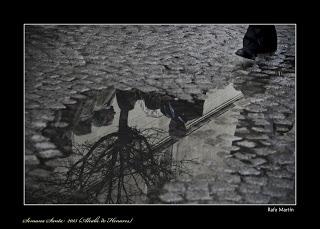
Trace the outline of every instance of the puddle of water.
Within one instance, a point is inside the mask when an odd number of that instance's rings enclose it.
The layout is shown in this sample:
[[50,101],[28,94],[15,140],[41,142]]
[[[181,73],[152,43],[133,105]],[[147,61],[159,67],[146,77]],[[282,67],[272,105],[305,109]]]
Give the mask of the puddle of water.
[[153,92],[145,93],[137,89],[121,90],[111,87],[99,93],[90,96],[86,101],[82,101],[77,108],[59,115],[60,124],[69,120],[67,127],[58,128],[56,119],[55,125],[62,135],[61,139],[56,135],[54,140],[56,144],[62,139],[61,143],[65,144],[68,138],[72,149],[69,159],[69,168],[58,176],[64,178],[63,185],[69,196],[67,202],[84,203],[111,204],[150,203],[153,196],[157,196],[162,186],[169,181],[191,179],[202,174],[207,174],[210,169],[217,171],[224,168],[222,159],[218,156],[218,152],[230,150],[232,143],[232,137],[218,144],[212,142],[223,135],[233,136],[237,123],[228,121],[223,124],[223,120],[216,123],[211,119],[222,114],[237,100],[242,97],[241,92],[235,90],[231,84],[224,89],[211,91],[206,93],[207,99],[201,100],[187,101]]
[[[192,102],[181,100],[155,93],[144,93],[135,89],[125,91],[113,89],[107,90],[96,99],[99,101],[90,100],[85,103],[81,112],[80,117],[83,121],[78,122],[75,126],[72,132],[72,138],[73,146],[80,145],[86,143],[93,143],[103,136],[119,131],[119,128],[124,121],[124,128],[131,127],[141,130],[147,130],[160,133],[159,140],[165,137],[179,135],[179,129],[183,137],[185,125],[185,131],[195,124],[201,118],[203,119],[218,111],[220,109],[230,104],[242,94],[232,88],[232,84],[222,90],[216,90],[207,94],[207,100],[199,100]],[[105,105],[105,109],[101,104],[104,99]]]

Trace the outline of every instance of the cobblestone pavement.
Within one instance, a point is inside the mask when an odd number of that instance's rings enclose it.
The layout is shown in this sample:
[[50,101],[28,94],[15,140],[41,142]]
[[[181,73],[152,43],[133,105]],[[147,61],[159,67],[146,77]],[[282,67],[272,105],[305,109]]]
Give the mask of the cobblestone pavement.
[[[25,147],[26,195],[45,189],[38,180],[49,178],[72,151],[70,144],[61,144],[61,139],[68,139],[67,133],[57,141],[54,136],[65,133],[69,124],[61,120],[61,115],[64,110],[73,109],[88,98],[93,91],[101,91],[112,85],[120,89],[135,88],[145,92],[155,91],[191,101],[194,97],[203,98],[203,91],[213,88],[222,88],[231,83],[246,96],[226,115],[214,121],[217,125],[236,124],[235,135],[223,135],[218,137],[212,147],[223,141],[232,141],[232,148],[218,153],[224,166],[218,166],[213,163],[206,164],[211,171],[191,179],[173,180],[164,186],[159,197],[154,199],[151,203],[211,204],[276,203],[294,203],[295,188],[295,26],[278,25],[278,51],[272,56],[258,57],[255,62],[244,60],[234,55],[235,51],[242,46],[242,39],[246,30],[247,25],[121,25],[89,26],[34,26],[26,25],[25,30]],[[52,133],[52,126],[62,131]],[[27,203],[36,201],[27,199]],[[46,200],[37,199],[40,203]]]

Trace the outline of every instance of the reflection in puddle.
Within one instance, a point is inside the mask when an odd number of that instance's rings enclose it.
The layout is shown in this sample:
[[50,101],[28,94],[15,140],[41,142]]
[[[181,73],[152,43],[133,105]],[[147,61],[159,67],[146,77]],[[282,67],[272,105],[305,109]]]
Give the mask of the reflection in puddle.
[[[207,100],[195,99],[191,102],[154,92],[146,93],[136,89],[126,90],[121,90],[111,87],[97,94],[93,94],[74,109],[60,113],[59,118],[44,132],[56,142],[60,142],[61,146],[72,151],[68,159],[69,163],[66,170],[55,168],[59,173],[60,185],[65,192],[67,196],[62,202],[71,203],[96,203],[105,204],[152,203],[153,198],[157,198],[160,189],[165,183],[174,179],[184,179],[200,174],[204,167],[197,157],[201,154],[208,160],[215,160],[207,146],[213,145],[212,133],[207,135],[210,139],[200,135],[217,128],[208,122],[227,110],[228,106],[240,98],[242,94],[230,85],[227,88],[206,93]],[[53,136],[52,133],[60,133]],[[229,128],[223,127],[224,131]]]

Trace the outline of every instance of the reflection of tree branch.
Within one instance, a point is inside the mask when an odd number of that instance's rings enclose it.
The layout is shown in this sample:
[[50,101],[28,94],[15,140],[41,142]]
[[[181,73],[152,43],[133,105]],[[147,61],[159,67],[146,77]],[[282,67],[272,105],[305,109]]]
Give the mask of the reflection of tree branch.
[[140,192],[141,193],[143,193],[143,190],[140,189],[142,188],[140,188],[138,183],[134,175],[136,173],[132,173],[131,175],[136,185],[136,186]]
[[129,200],[130,202],[129,195],[124,184],[124,182],[122,182],[122,187],[126,197],[126,201],[128,204]]
[[[125,141],[120,141],[118,132],[103,137],[93,144],[86,144],[79,146],[75,150],[77,155],[82,157],[71,166],[68,172],[65,173],[67,179],[63,180],[59,179],[51,182],[60,190],[64,189],[64,195],[60,194],[59,201],[66,202],[74,201],[81,203],[87,202],[94,203],[103,201],[103,203],[120,203],[124,202],[128,203],[133,202],[136,196],[147,194],[141,185],[145,185],[148,189],[148,194],[157,190],[166,182],[170,180],[174,177],[175,171],[182,173],[189,173],[181,171],[187,168],[186,164],[193,163],[192,159],[178,162],[172,161],[171,155],[168,150],[152,150],[151,139],[161,133],[148,129],[141,131],[130,128],[127,133],[129,133],[129,138]],[[45,198],[55,196],[58,198],[58,192],[47,195]],[[170,157],[164,155],[169,153]],[[83,153],[85,149],[88,153]],[[45,181],[48,183],[52,181]]]
[[121,195],[121,188],[123,181],[123,152],[122,150],[119,154],[120,166],[118,178],[118,188],[117,199],[117,203],[120,199]]

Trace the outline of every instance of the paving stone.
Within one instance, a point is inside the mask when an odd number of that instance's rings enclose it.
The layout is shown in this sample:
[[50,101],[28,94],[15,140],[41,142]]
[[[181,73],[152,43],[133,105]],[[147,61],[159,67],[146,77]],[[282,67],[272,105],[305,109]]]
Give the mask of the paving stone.
[[33,135],[31,138],[32,141],[37,142],[41,142],[49,140],[49,139],[41,135]]
[[186,189],[184,184],[182,183],[168,183],[162,188],[165,190],[169,192],[181,193],[185,193],[184,192]]
[[239,190],[240,192],[245,194],[250,193],[260,193],[261,190],[261,186],[257,185],[251,184],[242,183],[239,187]]
[[248,183],[249,184],[258,185],[263,186],[267,184],[267,178],[265,177],[248,176],[247,176],[245,178],[244,176],[244,181]]
[[76,104],[77,102],[77,101],[67,97],[68,98],[65,98],[62,100],[61,101],[63,104],[68,105]]
[[293,122],[287,119],[274,119],[273,122],[278,125],[291,126],[293,125]]
[[211,198],[209,194],[209,193],[208,189],[204,190],[187,190],[186,193],[186,198],[188,201],[199,200],[210,200]]
[[290,153],[276,153],[278,154],[274,154],[269,156],[271,160],[275,163],[277,163],[281,165],[292,164],[296,163],[295,162],[294,155]]
[[25,155],[33,155],[34,153],[34,152],[28,149],[25,149]]
[[248,113],[247,117],[250,119],[258,120],[266,118],[265,117],[263,113]]
[[241,201],[242,199],[241,195],[238,194],[234,192],[228,191],[224,192],[221,192],[216,194],[217,196],[221,201],[221,203],[227,204],[228,202],[226,201],[231,201],[236,203]]
[[271,131],[270,130],[266,128],[252,127],[251,129],[255,131],[255,132],[262,133],[270,133]]
[[260,112],[264,112],[268,110],[258,105],[254,104],[250,104],[249,106],[245,107],[245,110],[249,112],[255,112],[259,113]]
[[253,149],[254,153],[255,153],[260,156],[265,156],[277,153],[277,151],[272,149],[268,147],[264,147],[262,148],[255,148]]
[[262,188],[262,193],[268,196],[273,197],[285,197],[288,193],[288,189],[285,189],[273,186],[267,185]]
[[251,135],[247,135],[246,138],[246,139],[251,140],[268,140],[269,138],[270,137],[264,134],[249,134]]
[[41,117],[43,120],[48,121],[53,121],[54,119],[54,115],[50,114],[42,114]]
[[248,165],[240,160],[235,158],[227,158],[225,161],[227,165],[231,167],[231,168],[238,169],[245,167],[248,167]]
[[65,107],[67,106],[62,105],[64,104],[58,103],[49,103],[47,107],[50,109],[59,110],[67,108]]
[[243,128],[238,128],[236,129],[236,133],[241,134],[245,134],[249,133],[249,130],[245,127],[241,127]]
[[168,203],[173,203],[180,202],[184,199],[181,197],[182,196],[176,193],[174,193],[168,192],[170,193],[166,193],[159,196],[159,197],[163,202]]
[[64,155],[58,150],[52,149],[48,149],[50,150],[40,151],[38,154],[39,157],[44,159],[48,159],[62,156]]
[[50,177],[51,173],[52,172],[42,169],[36,169],[31,171],[27,174],[30,176],[32,176],[40,178],[46,178]]
[[38,158],[34,155],[25,155],[25,165],[36,165],[40,164],[40,162]]
[[264,119],[255,119],[254,121],[255,125],[260,126],[266,126],[270,125],[270,122]]
[[[201,185],[205,185],[209,182],[212,182],[216,180],[216,176],[215,178],[214,174],[208,173],[200,173],[202,174],[195,175],[193,180],[195,181],[195,184]],[[206,163],[203,163],[203,165],[213,166],[212,165],[212,161],[210,161]]]
[[218,175],[220,181],[234,184],[237,184],[241,182],[241,179],[239,175],[226,173],[223,173]]
[[248,160],[255,157],[256,155],[249,153],[242,153],[239,152],[235,153],[232,155],[241,160]]
[[286,167],[289,172],[291,173],[295,173],[296,170],[295,165],[290,164],[292,165],[287,165]]
[[245,195],[245,202],[251,204],[268,204],[270,201],[271,197],[267,195],[260,194],[254,193],[249,193]]
[[78,100],[82,100],[87,98],[87,96],[84,96],[86,95],[75,93],[77,94],[71,94],[71,98],[78,99]]
[[32,122],[31,125],[35,128],[41,129],[46,127],[47,125],[47,123],[43,121],[34,121],[36,122]]
[[273,121],[280,122],[280,121],[285,119],[286,118],[284,114],[280,113],[272,113],[271,115],[270,113],[270,118],[274,119],[273,120]]
[[234,157],[229,153],[231,152],[221,151],[220,151],[217,153],[217,157],[218,156],[221,158],[227,158]]
[[290,131],[292,127],[288,126],[285,127],[277,126],[276,125],[275,130],[280,133],[285,133]]
[[256,146],[256,143],[255,143],[251,141],[243,140],[244,141],[239,141],[235,143],[235,144],[239,146],[248,148],[252,148]]
[[65,167],[57,167],[52,171],[55,173],[62,174],[66,174],[69,170],[70,172],[70,169]]
[[268,171],[267,174],[269,177],[282,178],[292,178],[294,177],[293,172],[296,172],[294,171],[289,172],[286,170],[277,170],[273,171]]
[[26,105],[26,109],[37,109],[41,107],[39,104],[34,103],[32,104],[30,103]]
[[266,163],[261,165],[256,166],[257,169],[262,170],[260,169],[272,171],[279,170],[282,168],[278,165],[273,163],[268,162],[270,163]]
[[229,182],[215,181],[217,182],[210,183],[209,187],[210,191],[210,194],[215,194],[223,192],[232,191],[234,191],[237,186],[235,184],[227,183]]
[[194,179],[191,183],[190,182],[187,188],[189,190],[207,190],[208,188],[208,181],[206,180],[198,180]]
[[263,140],[258,141],[263,145],[266,146],[270,146],[273,144],[271,142]]
[[244,176],[249,175],[260,175],[260,171],[257,170],[257,169],[249,167],[245,167],[240,169],[239,170],[238,172],[242,175],[246,175]]
[[47,142],[40,142],[42,143],[37,143],[36,142],[35,147],[40,150],[51,149],[55,149],[56,147],[53,143]]
[[58,158],[56,159],[52,159],[46,162],[45,164],[50,167],[70,167],[72,165],[70,159],[71,158]]
[[265,163],[268,161],[262,158],[252,158],[254,159],[249,159],[249,160],[252,164],[254,166],[260,165]]
[[52,125],[55,127],[60,128],[64,128],[70,125],[68,124],[70,123],[62,122],[56,122]]
[[294,181],[293,180],[289,180],[284,178],[270,178],[269,181],[269,185],[279,188],[293,189],[294,185]]

